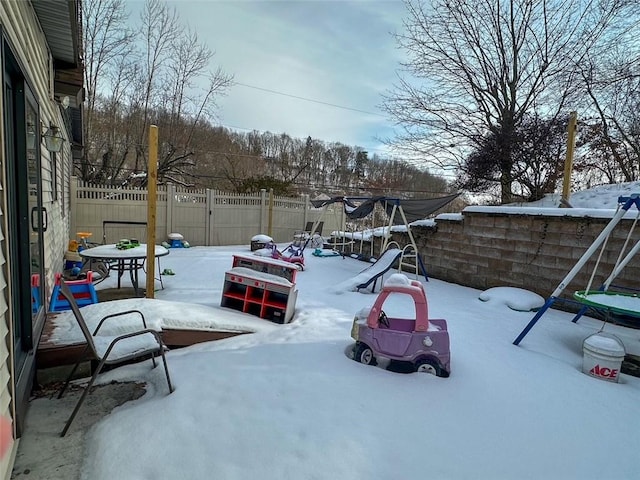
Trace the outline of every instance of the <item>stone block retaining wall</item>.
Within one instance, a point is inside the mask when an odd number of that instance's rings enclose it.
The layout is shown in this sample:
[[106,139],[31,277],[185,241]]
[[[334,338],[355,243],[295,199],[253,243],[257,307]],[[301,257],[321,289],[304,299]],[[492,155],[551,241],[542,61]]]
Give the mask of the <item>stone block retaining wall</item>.
[[[533,291],[547,299],[610,221],[615,211],[586,209],[535,209],[504,207],[469,207],[460,215],[442,215],[436,218],[436,227],[412,226],[412,231],[429,276],[435,278],[483,290],[499,286],[517,287]],[[635,218],[635,212],[629,212],[612,233],[605,248],[592,284],[592,289],[597,289],[612,271]],[[571,297],[574,291],[586,288],[600,252],[600,249],[566,288],[564,296]],[[640,256],[632,260],[614,283],[631,288],[640,288]],[[394,233],[392,238],[402,245],[407,244],[407,233]],[[640,224],[631,237],[627,251],[640,239]]]

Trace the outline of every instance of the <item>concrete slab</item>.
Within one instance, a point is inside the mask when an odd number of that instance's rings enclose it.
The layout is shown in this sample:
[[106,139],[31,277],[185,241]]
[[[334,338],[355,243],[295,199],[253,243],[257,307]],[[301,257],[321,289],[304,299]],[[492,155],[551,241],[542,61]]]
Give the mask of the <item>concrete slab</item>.
[[55,397],[60,384],[50,384],[37,391],[30,402],[23,435],[19,441],[18,449],[11,478],[23,480],[79,480],[84,450],[84,437],[90,427],[110,413],[114,408],[124,403],[141,397],[144,393],[144,385],[136,383],[113,383],[95,387],[87,397],[65,437],[60,437],[60,433],[80,396],[83,390],[72,385],[61,400]]

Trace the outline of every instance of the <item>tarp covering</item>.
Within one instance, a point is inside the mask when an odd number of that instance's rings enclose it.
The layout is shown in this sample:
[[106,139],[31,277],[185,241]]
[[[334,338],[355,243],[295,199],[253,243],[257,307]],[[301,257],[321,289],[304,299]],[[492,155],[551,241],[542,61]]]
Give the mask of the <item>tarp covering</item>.
[[[417,220],[424,219],[434,212],[446,205],[459,196],[459,192],[448,196],[428,199],[400,199],[381,196],[364,198],[358,197],[351,197],[338,196],[322,200],[311,200],[312,205],[316,208],[321,208],[334,203],[343,203],[346,216],[350,219],[359,219],[364,218],[372,212],[375,206],[376,202],[380,202],[385,209],[388,216],[390,216],[394,206],[401,206],[409,223]],[[400,215],[394,218],[394,224],[402,224],[404,223]]]
[[[311,203],[314,208],[322,208],[328,205],[339,202],[341,203],[346,201],[344,196],[336,196],[328,199],[310,200]],[[355,207],[355,205],[351,206]]]
[[374,210],[376,201],[384,197],[374,197],[365,200],[361,203],[355,208],[349,208],[347,204],[345,204],[345,210],[346,214],[349,219],[359,219],[367,217]]
[[[429,199],[395,199],[402,208],[409,223],[425,218],[439,209],[445,206],[461,194],[457,193],[449,196]],[[385,206],[387,214],[389,217],[393,211],[394,199],[387,199]],[[404,224],[401,216],[394,217],[394,224]]]

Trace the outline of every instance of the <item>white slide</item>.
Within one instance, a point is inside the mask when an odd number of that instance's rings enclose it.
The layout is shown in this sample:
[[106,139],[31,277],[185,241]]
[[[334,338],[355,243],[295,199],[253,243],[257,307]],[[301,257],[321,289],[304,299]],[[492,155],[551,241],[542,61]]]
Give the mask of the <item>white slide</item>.
[[365,288],[380,277],[391,268],[402,253],[401,249],[393,248],[385,251],[381,257],[377,261],[354,277],[336,286],[334,290],[351,291]]

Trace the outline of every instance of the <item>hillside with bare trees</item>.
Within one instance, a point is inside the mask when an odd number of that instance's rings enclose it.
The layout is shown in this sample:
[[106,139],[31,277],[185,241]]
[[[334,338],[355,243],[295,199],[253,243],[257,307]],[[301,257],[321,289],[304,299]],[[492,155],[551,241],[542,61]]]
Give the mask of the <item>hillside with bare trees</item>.
[[213,51],[199,40],[197,34],[184,26],[175,10],[158,0],[147,0],[140,19],[140,28],[135,31],[127,28],[126,3],[122,0],[97,0],[84,4],[83,23],[87,94],[85,109],[85,156],[75,166],[75,172],[82,180],[107,185],[146,184],[148,127],[153,124],[159,128],[158,182],[242,192],[254,192],[264,188],[281,195],[310,194],[351,194],[368,195],[391,194],[406,197],[428,197],[445,195],[453,190],[448,182],[408,162],[369,154],[360,147],[308,138],[294,138],[286,133],[256,132],[238,132],[217,125],[216,102],[234,84],[233,76],[219,69],[209,70],[214,57]]

